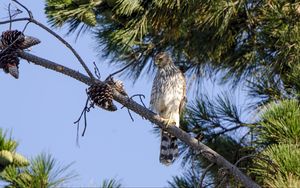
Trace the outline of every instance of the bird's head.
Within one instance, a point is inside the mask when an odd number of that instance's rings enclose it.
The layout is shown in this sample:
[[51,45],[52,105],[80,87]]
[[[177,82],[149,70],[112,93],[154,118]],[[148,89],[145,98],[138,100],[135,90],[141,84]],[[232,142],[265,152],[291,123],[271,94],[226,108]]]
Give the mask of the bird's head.
[[156,55],[154,61],[155,65],[159,68],[163,68],[168,65],[172,62],[171,57],[165,52],[160,52],[160,53]]

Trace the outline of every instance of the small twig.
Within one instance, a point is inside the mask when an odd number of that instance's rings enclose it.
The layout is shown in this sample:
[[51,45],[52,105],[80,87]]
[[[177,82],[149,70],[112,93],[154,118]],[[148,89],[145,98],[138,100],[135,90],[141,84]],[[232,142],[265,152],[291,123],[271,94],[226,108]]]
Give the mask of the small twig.
[[133,123],[134,121],[134,119],[132,115],[130,110],[127,108],[128,113],[132,121]]
[[26,10],[30,19],[33,19],[33,16],[31,11],[25,6],[16,0],[11,0],[16,3]]
[[9,19],[10,21],[9,26],[9,30],[11,30],[12,26],[12,21],[11,23],[12,18],[11,11],[11,3],[9,3],[8,7]]
[[25,25],[22,31],[23,34],[27,28],[28,24],[29,26],[30,21],[28,21]]
[[139,97],[142,104],[145,108],[147,108],[143,101],[144,98],[145,100],[145,95],[141,94],[137,94],[133,95],[129,98],[133,99],[131,98],[139,96],[137,97]]
[[86,114],[89,110],[87,107],[84,111],[84,129],[81,136],[83,137],[85,134],[87,126],[87,119]]
[[[142,104],[145,108],[147,108],[144,103],[143,101],[143,97],[145,100],[145,96],[142,94],[134,94],[136,95],[132,95],[130,98],[129,96],[129,100],[133,100],[133,98],[138,96],[139,97]],[[134,119],[129,109],[127,107],[127,110],[132,121],[134,122]],[[123,109],[125,106],[124,105],[120,108]]]
[[100,80],[101,79],[101,75],[98,67],[95,62],[93,62],[94,66],[94,72],[98,80],[99,79]]
[[22,13],[24,11],[21,11],[21,10],[17,8],[15,11],[17,11],[11,16],[13,17],[17,16],[17,15]]
[[90,97],[87,97],[87,99],[84,107],[79,117],[74,123],[75,124],[77,124],[77,131],[76,142],[78,146],[79,144],[79,128],[80,124],[79,124],[82,117],[83,115],[84,117],[84,129],[82,133],[82,138],[84,135],[86,130],[87,124],[86,112],[89,112],[91,107],[94,105],[90,105],[90,107],[88,107],[88,103],[90,99]]
[[199,181],[198,188],[203,188],[203,182],[205,177],[207,173],[210,169],[211,168],[216,164],[214,163],[212,163],[206,167],[202,173],[202,174]]
[[[130,110],[127,108],[128,113],[132,121],[133,123],[134,121],[134,119],[132,115]],[[124,105],[120,108],[123,109],[125,106]]]

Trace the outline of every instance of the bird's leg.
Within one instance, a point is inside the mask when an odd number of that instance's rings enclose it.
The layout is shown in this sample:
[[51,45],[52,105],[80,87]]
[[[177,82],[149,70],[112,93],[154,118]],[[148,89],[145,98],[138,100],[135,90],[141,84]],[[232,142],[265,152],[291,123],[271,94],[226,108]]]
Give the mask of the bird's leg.
[[169,126],[176,125],[176,122],[170,118],[168,119],[163,118],[164,123],[167,129]]

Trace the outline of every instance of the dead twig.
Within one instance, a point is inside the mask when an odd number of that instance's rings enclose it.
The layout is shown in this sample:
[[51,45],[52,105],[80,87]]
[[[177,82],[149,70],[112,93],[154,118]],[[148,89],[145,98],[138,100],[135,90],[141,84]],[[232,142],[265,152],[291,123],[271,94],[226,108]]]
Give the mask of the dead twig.
[[[129,100],[133,100],[134,97],[139,97],[142,104],[145,108],[147,108],[144,103],[143,100],[144,98],[145,100],[145,96],[142,94],[135,94],[136,95],[132,95],[130,98],[129,96]],[[132,121],[134,122],[134,119],[129,109],[127,108],[128,113]],[[121,108],[122,109],[125,107],[127,107],[123,105]]]
[[24,9],[25,9],[28,14],[29,18],[33,18],[33,15],[31,11],[25,6],[16,0],[11,0],[16,3]]
[[74,123],[75,124],[77,124],[77,133],[76,142],[78,146],[79,144],[79,130],[80,122],[83,115],[84,119],[84,129],[81,135],[83,137],[85,134],[87,126],[87,120],[86,113],[90,111],[90,109],[94,107],[93,103],[92,105],[91,103],[89,107],[88,104],[89,100],[90,102],[90,97],[88,96],[84,107],[79,117]]
[[9,30],[11,30],[12,26],[12,21],[11,23],[12,18],[11,11],[11,3],[9,3],[8,7],[9,19],[10,21],[9,26]]
[[96,78],[100,80],[101,79],[101,75],[98,67],[95,62],[93,62],[94,66],[94,72],[96,76]]
[[25,25],[22,31],[23,34],[27,28],[28,24],[29,26],[30,21],[28,21]]
[[144,98],[145,100],[145,95],[141,94],[137,94],[133,95],[129,98],[133,99],[135,97],[139,97],[140,101],[145,108],[147,108],[143,101]]

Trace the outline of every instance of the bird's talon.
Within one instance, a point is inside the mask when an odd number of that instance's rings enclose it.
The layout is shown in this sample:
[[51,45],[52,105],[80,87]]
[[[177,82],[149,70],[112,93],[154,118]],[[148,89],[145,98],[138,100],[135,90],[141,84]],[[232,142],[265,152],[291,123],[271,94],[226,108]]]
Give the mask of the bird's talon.
[[164,123],[166,127],[167,128],[173,125],[176,125],[176,122],[169,119],[164,119]]

